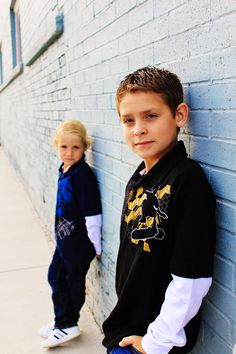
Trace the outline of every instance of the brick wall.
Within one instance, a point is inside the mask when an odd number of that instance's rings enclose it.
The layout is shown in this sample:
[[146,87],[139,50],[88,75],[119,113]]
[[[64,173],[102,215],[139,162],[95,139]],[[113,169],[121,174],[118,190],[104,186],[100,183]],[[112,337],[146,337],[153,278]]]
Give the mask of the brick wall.
[[4,82],[0,90],[0,141],[16,169],[48,231],[52,235],[58,160],[51,144],[51,137],[58,122],[67,118],[75,118],[84,121],[94,140],[93,149],[87,153],[87,159],[93,167],[98,178],[102,197],[104,221],[103,234],[103,256],[100,262],[94,261],[89,273],[87,301],[100,325],[113,306],[116,300],[114,289],[115,262],[118,246],[119,222],[125,184],[139,160],[131,154],[122,140],[121,130],[115,109],[114,93],[118,83],[127,73],[139,67],[152,64],[175,71],[180,77],[184,85],[186,99],[191,108],[191,120],[181,135],[187,145],[190,155],[202,164],[214,188],[217,198],[218,234],[216,262],[213,286],[204,303],[202,331],[193,354],[228,354],[232,352],[236,337],[236,139],[235,90],[236,58],[236,3],[232,0],[157,0],[62,0],[34,2],[34,7],[30,0],[20,0],[22,47],[22,60],[24,65],[45,42],[55,26],[55,16],[64,13],[64,34],[29,66],[25,65],[23,72],[6,86],[12,75],[9,12],[11,0],[0,3],[0,45],[2,49]]

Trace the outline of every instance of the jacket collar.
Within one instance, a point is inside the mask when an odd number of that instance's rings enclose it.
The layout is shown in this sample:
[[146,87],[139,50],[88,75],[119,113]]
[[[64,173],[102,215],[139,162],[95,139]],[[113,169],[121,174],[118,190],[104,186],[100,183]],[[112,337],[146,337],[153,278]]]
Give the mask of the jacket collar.
[[83,154],[83,155],[79,161],[74,164],[64,173],[63,170],[63,165],[64,163],[61,164],[59,168],[59,171],[60,175],[65,175],[65,176],[72,171],[78,166],[85,162],[85,154]]
[[185,146],[183,141],[178,141],[176,145],[165,155],[149,170],[147,174],[140,175],[140,173],[145,167],[144,161],[140,164],[134,173],[131,179],[134,180],[134,184],[144,183],[144,182],[150,185],[156,185],[157,181],[161,181],[163,177],[166,177],[170,170],[182,160],[187,158],[187,154]]

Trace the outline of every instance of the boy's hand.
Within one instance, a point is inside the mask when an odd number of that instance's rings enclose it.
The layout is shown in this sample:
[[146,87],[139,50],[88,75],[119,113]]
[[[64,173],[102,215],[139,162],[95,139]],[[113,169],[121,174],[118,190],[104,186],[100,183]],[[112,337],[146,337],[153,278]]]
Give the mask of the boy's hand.
[[132,336],[125,337],[119,342],[119,346],[124,347],[130,345],[131,345],[141,353],[146,354],[141,344],[142,338],[141,336],[132,335]]

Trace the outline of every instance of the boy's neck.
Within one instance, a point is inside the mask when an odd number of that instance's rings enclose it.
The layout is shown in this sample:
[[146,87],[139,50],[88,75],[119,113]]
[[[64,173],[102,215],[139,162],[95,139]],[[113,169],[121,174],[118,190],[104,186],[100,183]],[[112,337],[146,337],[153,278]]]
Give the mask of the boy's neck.
[[66,173],[68,171],[71,166],[66,166],[65,168],[63,164],[62,169],[63,173]]

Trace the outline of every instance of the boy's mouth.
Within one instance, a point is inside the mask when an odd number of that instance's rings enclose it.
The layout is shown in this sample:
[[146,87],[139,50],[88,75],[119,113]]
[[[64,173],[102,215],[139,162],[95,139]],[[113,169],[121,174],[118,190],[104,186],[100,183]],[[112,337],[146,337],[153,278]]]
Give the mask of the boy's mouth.
[[154,142],[152,141],[143,141],[141,142],[135,143],[135,146],[145,146],[150,144]]

